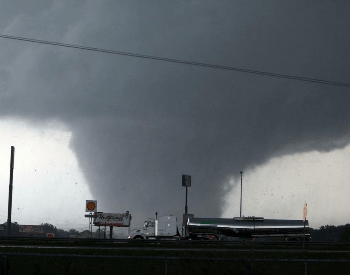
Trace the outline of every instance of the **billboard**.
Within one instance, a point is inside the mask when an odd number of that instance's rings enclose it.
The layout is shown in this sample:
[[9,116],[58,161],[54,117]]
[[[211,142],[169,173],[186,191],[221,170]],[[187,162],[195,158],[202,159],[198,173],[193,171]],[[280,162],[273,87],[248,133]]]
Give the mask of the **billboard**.
[[38,234],[42,234],[44,233],[44,229],[43,226],[39,225],[19,225],[19,232],[22,233]]
[[191,176],[189,175],[182,175],[182,186],[187,187],[191,187]]
[[95,214],[94,223],[95,226],[108,226],[125,227],[129,227],[130,225],[131,216],[127,210],[126,213],[105,213],[101,212]]

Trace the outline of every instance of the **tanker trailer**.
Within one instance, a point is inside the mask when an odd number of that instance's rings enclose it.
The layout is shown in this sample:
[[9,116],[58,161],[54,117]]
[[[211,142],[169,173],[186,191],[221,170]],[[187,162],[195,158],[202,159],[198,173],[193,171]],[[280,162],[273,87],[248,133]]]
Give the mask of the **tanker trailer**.
[[262,217],[236,217],[232,219],[226,218],[188,218],[187,224],[190,239],[209,239],[214,236],[216,239],[220,239],[224,237],[237,237],[247,239],[261,237],[285,237],[287,241],[302,241],[305,235],[305,240],[310,241],[309,226],[308,221],[298,220],[269,219],[265,219]]

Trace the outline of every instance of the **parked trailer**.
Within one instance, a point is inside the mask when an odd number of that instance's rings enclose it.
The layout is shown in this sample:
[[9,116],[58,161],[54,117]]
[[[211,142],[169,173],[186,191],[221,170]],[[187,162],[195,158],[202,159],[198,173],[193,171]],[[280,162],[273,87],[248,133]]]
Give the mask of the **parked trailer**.
[[219,239],[223,237],[235,237],[251,239],[251,238],[264,237],[286,237],[286,241],[300,241],[304,239],[308,241],[311,239],[309,232],[309,226],[308,221],[298,220],[268,219],[264,219],[263,217],[236,217],[232,219],[224,218],[188,218],[187,225],[190,239],[207,239],[214,238]]

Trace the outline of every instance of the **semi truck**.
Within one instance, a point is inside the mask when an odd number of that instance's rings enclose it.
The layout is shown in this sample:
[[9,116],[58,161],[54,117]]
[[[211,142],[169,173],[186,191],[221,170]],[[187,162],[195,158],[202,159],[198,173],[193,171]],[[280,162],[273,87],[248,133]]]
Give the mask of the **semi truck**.
[[307,220],[264,219],[263,217],[236,217],[231,219],[227,218],[201,218],[189,217],[187,221],[187,229],[188,233],[186,237],[181,238],[177,225],[177,220],[176,216],[162,216],[158,217],[157,212],[155,219],[150,218],[145,221],[142,228],[134,229],[129,232],[128,239],[179,239],[200,240],[223,239],[233,237],[244,239],[251,239],[265,237],[284,237],[286,241],[300,241],[305,240],[310,242],[311,238],[309,231],[309,224]]
[[307,220],[294,220],[272,219],[265,219],[262,217],[236,217],[232,219],[224,218],[194,218],[189,217],[187,222],[188,234],[188,238],[195,240],[206,239],[221,239],[229,237],[237,237],[245,239],[251,239],[261,237],[285,237],[285,241],[300,241],[305,240],[310,241],[311,237],[309,233],[309,224]]

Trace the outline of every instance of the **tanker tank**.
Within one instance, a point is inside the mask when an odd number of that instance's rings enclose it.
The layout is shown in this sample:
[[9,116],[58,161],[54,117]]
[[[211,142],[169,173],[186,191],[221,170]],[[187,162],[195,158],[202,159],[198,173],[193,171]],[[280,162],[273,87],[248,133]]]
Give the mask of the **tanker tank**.
[[189,236],[194,239],[198,239],[208,235],[213,235],[217,238],[224,236],[227,237],[236,237],[249,238],[273,236],[278,237],[287,237],[294,240],[298,240],[306,235],[309,241],[309,225],[308,221],[298,220],[270,219],[265,219],[262,217],[236,217],[232,219],[224,218],[188,218],[187,224]]

